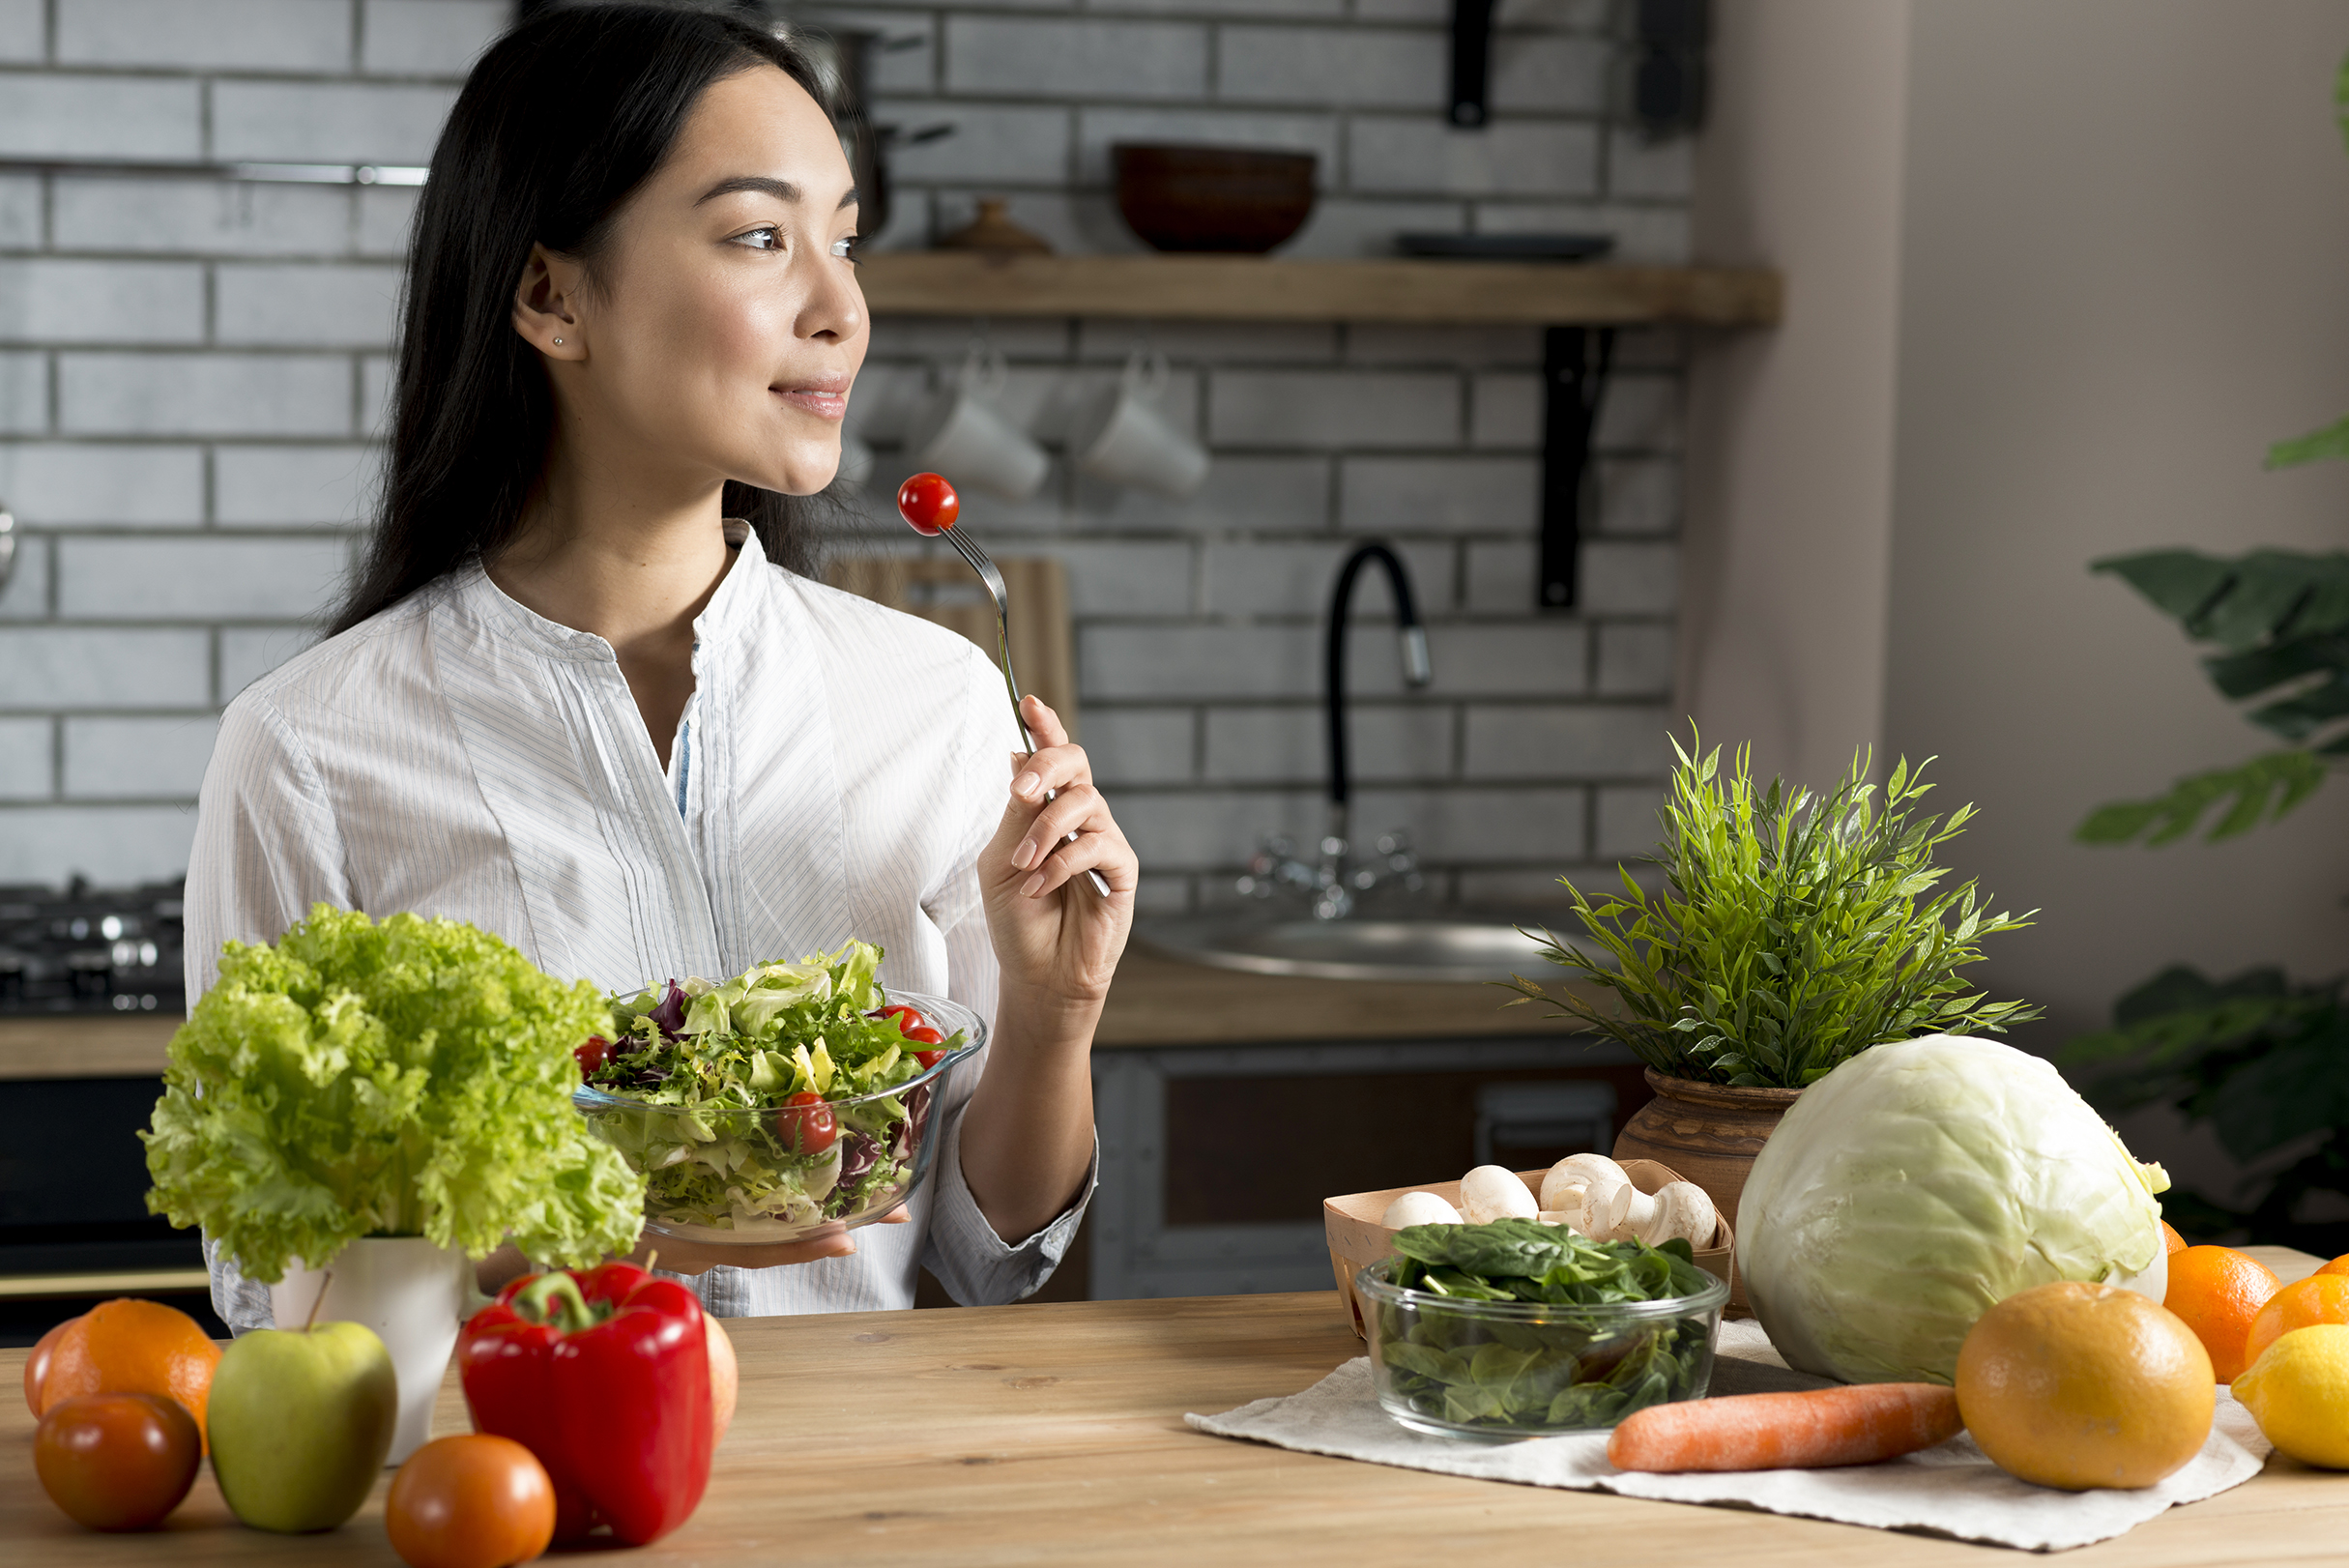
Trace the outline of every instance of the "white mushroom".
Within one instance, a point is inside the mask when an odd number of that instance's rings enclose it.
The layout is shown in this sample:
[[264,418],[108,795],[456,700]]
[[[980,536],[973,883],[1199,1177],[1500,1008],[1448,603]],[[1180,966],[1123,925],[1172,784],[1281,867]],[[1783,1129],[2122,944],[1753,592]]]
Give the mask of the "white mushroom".
[[1534,1218],[1540,1208],[1532,1192],[1518,1175],[1498,1165],[1485,1165],[1472,1169],[1461,1180],[1461,1207],[1467,1221],[1479,1224],[1505,1217]]
[[1629,1224],[1632,1235],[1652,1246],[1675,1238],[1687,1239],[1694,1248],[1710,1244],[1717,1227],[1717,1210],[1709,1196],[1696,1184],[1683,1180],[1668,1183],[1652,1196],[1638,1195]]
[[1596,1240],[1637,1239],[1651,1245],[1679,1236],[1699,1247],[1710,1243],[1718,1224],[1716,1208],[1702,1189],[1685,1180],[1668,1183],[1654,1196],[1639,1192],[1621,1166],[1604,1156],[1588,1153],[1572,1155],[1558,1162],[1542,1181],[1541,1210],[1559,1214],[1574,1230]]
[[1462,1216],[1454,1206],[1431,1192],[1415,1191],[1402,1195],[1389,1205],[1380,1221],[1383,1227],[1397,1230],[1424,1224],[1462,1224]]
[[1633,1201],[1639,1197],[1623,1169],[1611,1159],[1591,1152],[1568,1156],[1553,1166],[1541,1184],[1540,1210],[1559,1213],[1570,1227],[1591,1239],[1613,1239],[1628,1217]]

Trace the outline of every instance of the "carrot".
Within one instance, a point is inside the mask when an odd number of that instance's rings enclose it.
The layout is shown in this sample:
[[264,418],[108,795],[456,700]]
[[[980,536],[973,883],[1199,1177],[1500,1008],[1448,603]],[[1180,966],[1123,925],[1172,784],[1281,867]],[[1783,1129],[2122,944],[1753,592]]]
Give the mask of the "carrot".
[[1914,1382],[1865,1384],[1799,1392],[1761,1393],[1655,1406],[1631,1414],[1610,1433],[1607,1457],[1617,1469],[1640,1471],[1738,1471],[1776,1468],[1809,1468],[1870,1464],[1931,1446],[1963,1429],[1953,1387]]

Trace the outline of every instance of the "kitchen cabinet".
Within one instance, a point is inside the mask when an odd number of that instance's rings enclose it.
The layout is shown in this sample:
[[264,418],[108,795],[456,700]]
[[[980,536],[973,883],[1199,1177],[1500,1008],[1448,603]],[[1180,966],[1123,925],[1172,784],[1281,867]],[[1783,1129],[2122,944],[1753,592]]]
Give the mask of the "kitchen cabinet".
[[[1362,1350],[1330,1290],[1294,1294],[740,1320],[730,1325],[741,1366],[740,1406],[697,1515],[675,1535],[619,1560],[643,1564],[1291,1564],[1301,1562],[1729,1562],[1760,1568],[1911,1568],[2019,1562],[2010,1550],[1772,1515],[1501,1484],[1328,1458],[1207,1437],[1181,1419],[1303,1389]],[[30,1461],[33,1419],[14,1398],[0,1414],[0,1559],[54,1565],[320,1563],[395,1565],[380,1521],[388,1475],[357,1519],[323,1536],[268,1536],[233,1524],[207,1471],[161,1533],[104,1537],[74,1527],[40,1494]],[[2332,1561],[2349,1531],[2349,1479],[2276,1458],[2248,1485],[2161,1516],[2119,1539],[2062,1554],[2065,1568]],[[436,1432],[468,1430],[454,1376],[441,1391]],[[0,1386],[14,1387],[24,1351],[0,1351]]]
[[1472,983],[1366,983],[1271,976],[1206,968],[1132,948],[1121,963],[1092,1056],[1101,1180],[1085,1227],[1083,1258],[1072,1258],[1047,1292],[1069,1293],[1077,1264],[1094,1300],[1317,1289],[1330,1278],[1319,1201],[1334,1193],[1454,1178],[1476,1161],[1480,1108],[1488,1144],[1512,1104],[1547,1105],[1542,1086],[1586,1084],[1609,1105],[1609,1123],[1561,1147],[1516,1140],[1518,1153],[1545,1164],[1574,1147],[1610,1147],[1611,1130],[1648,1096],[1631,1054],[1529,1005],[1509,1008],[1499,988]]
[[[1603,1086],[1609,1126],[1617,1127],[1647,1096],[1637,1066],[1620,1047],[1580,1035],[1535,1005],[1504,1007],[1505,993],[1482,984],[1346,982],[1240,973],[1172,960],[1136,946],[1122,959],[1092,1056],[1102,1180],[1075,1251],[1044,1292],[1043,1300],[1231,1293],[1318,1288],[1328,1278],[1319,1204],[1328,1194],[1457,1176],[1474,1161],[1480,1108],[1490,1136],[1508,1137],[1506,1107],[1551,1084]],[[143,1154],[131,1136],[157,1096],[173,1017],[0,1019],[0,1079],[17,1080],[20,1094],[105,1104],[107,1117],[76,1120],[71,1159],[102,1171],[114,1201],[103,1217],[125,1241],[171,1253],[60,1259],[38,1224],[0,1232],[0,1341],[26,1342],[91,1292],[167,1292],[175,1304],[207,1317],[193,1237],[142,1215]],[[100,1269],[140,1269],[137,1286],[82,1279]],[[0,1204],[35,1172],[0,1171]],[[25,1245],[21,1265],[9,1263],[9,1243]],[[1604,1148],[1610,1137],[1600,1129],[1581,1141]],[[924,1304],[946,1303],[933,1286]]]

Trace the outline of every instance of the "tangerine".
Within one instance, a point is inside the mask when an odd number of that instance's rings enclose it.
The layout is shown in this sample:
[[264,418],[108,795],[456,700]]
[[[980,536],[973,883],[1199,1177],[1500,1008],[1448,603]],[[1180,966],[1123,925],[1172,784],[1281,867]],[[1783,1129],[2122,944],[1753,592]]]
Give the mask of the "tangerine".
[[2178,1232],[2165,1221],[2161,1221],[2160,1226],[2164,1240],[2166,1255],[2173,1255],[2185,1249],[2189,1245]]
[[2243,1358],[2246,1369],[2258,1361],[2264,1350],[2285,1332],[2321,1323],[2349,1323],[2349,1276],[2319,1273],[2282,1287],[2260,1310],[2248,1332]]
[[2213,1245],[2190,1246],[2169,1257],[2165,1307],[2195,1332],[2208,1351],[2217,1382],[2230,1382],[2248,1366],[2245,1350],[2251,1322],[2282,1285],[2276,1275],[2255,1260],[2233,1249]]
[[99,1393],[134,1393],[158,1395],[178,1401],[193,1417],[199,1432],[205,1431],[209,1389],[222,1351],[189,1316],[165,1304],[135,1298],[120,1298],[102,1303],[69,1324],[54,1343],[40,1394],[43,1414],[67,1398]]
[[2349,1275],[2349,1254],[2343,1254],[2319,1266],[2315,1273],[2319,1275]]
[[1960,1415],[1977,1443],[1991,1460],[2020,1479],[2064,1490],[2148,1487],[2178,1469],[2201,1451],[2212,1425],[2217,1397],[2210,1357],[2197,1334],[2175,1315],[2132,1291],[2082,1282],[2053,1282],[2010,1295],[1979,1319],[1960,1346],[1955,1379]]

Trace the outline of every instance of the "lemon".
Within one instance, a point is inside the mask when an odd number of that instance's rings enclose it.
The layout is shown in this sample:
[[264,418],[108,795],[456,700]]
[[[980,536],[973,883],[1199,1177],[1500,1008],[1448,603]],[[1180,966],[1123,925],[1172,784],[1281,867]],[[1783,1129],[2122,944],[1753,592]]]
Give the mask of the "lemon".
[[2236,1379],[2231,1389],[2278,1450],[2308,1465],[2349,1470],[2349,1323],[2326,1323],[2292,1330],[2274,1340],[2251,1368]]

